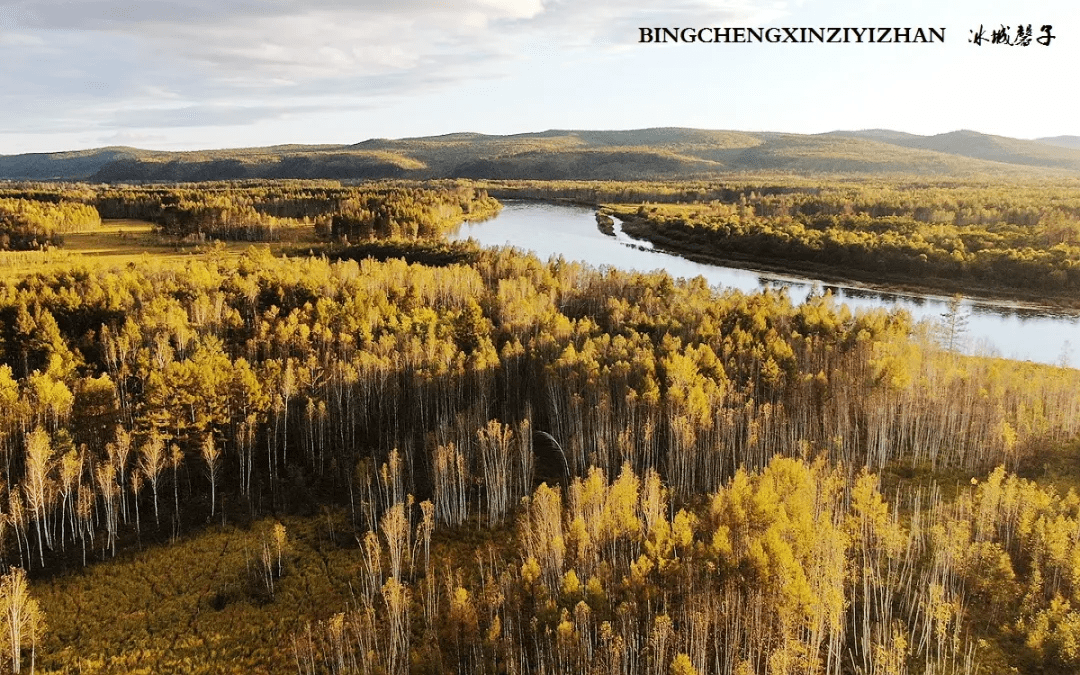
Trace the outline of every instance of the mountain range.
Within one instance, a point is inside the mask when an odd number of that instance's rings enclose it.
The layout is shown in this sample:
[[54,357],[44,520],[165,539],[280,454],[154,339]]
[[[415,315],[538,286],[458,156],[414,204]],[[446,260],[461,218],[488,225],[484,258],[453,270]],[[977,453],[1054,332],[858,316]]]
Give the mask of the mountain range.
[[467,133],[393,140],[372,139],[351,145],[283,145],[255,148],[173,152],[120,147],[53,153],[0,155],[0,179],[120,182],[300,178],[356,179],[414,178],[651,180],[705,178],[745,172],[786,172],[802,174],[1060,175],[1080,177],[1080,136],[1065,136],[1025,140],[961,130],[927,137],[890,130],[837,131],[811,135],[768,132],[715,131],[683,128],[654,128],[623,131],[584,131],[558,130],[502,136]]

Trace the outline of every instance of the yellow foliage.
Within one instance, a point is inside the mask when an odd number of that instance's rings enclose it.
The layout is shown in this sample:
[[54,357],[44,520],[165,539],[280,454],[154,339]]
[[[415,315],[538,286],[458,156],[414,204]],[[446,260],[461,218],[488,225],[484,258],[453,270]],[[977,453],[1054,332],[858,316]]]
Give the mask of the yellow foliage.
[[605,594],[602,583],[598,577],[594,576],[590,576],[585,586],[585,592],[587,600],[592,604],[596,605],[603,601]]
[[631,563],[630,570],[630,577],[633,583],[637,587],[641,587],[646,585],[650,572],[655,568],[655,564],[652,559],[646,555],[641,555],[635,562]]
[[487,634],[487,641],[490,643],[495,643],[500,639],[502,630],[502,624],[501,619],[497,614],[492,621]]
[[670,670],[670,675],[698,675],[698,672],[694,666],[690,658],[687,654],[680,652],[674,658],[671,663]]
[[521,567],[521,577],[526,584],[530,585],[536,582],[541,573],[540,566],[535,557],[529,556]]
[[564,576],[561,583],[560,589],[564,597],[568,598],[572,598],[581,594],[582,586],[580,581],[575,571],[571,569]]
[[697,519],[695,515],[689,512],[684,509],[680,509],[676,514],[672,528],[672,533],[677,549],[685,556],[691,551],[691,547],[694,537],[694,530]]

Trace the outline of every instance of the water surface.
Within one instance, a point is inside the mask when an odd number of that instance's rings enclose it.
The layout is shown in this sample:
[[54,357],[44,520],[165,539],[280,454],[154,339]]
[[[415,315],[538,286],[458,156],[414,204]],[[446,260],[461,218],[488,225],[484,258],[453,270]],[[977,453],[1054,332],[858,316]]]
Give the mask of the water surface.
[[[607,266],[642,272],[662,270],[675,277],[690,278],[702,276],[713,286],[751,292],[767,288],[786,288],[793,302],[802,302],[813,289],[830,290],[837,299],[855,309],[873,307],[900,308],[907,310],[918,320],[939,321],[948,308],[949,297],[944,295],[894,292],[853,283],[841,284],[820,281],[809,277],[698,263],[653,248],[650,242],[633,239],[622,231],[616,218],[614,236],[606,235],[597,228],[594,210],[588,207],[525,201],[507,201],[497,217],[483,222],[463,224],[456,236],[462,239],[472,238],[485,246],[509,245],[530,251],[544,259],[556,256],[585,262],[598,267]],[[961,348],[968,353],[982,353],[1045,363],[1075,365],[1080,345],[1080,316],[1074,313],[1017,302],[964,298],[961,312],[968,318]]]

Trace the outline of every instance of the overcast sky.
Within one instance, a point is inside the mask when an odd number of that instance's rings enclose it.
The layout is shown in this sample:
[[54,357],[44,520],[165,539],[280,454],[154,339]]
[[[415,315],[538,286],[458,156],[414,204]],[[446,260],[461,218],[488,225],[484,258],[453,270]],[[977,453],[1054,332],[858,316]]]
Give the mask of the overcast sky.
[[[399,138],[465,131],[502,134],[553,129],[625,129],[662,126],[811,133],[842,129],[889,128],[923,135],[965,129],[1023,138],[1080,133],[1075,104],[1075,69],[1080,60],[1080,11],[1071,0],[1002,1],[764,0],[179,0],[174,2],[98,0],[0,0],[0,155],[120,145],[157,149],[191,149],[301,143],[353,143],[375,137]],[[879,26],[946,27],[945,44],[838,45],[758,44],[638,44],[640,26]],[[1055,38],[1049,46],[972,45],[970,30],[1018,26],[1052,24]]]

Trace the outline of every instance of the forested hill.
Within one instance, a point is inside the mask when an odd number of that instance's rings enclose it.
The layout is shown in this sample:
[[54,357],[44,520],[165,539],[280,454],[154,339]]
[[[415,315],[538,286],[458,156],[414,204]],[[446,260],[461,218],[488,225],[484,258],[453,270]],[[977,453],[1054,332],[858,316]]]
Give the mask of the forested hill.
[[465,133],[395,140],[373,139],[352,145],[286,145],[269,147],[185,152],[150,151],[121,147],[59,153],[0,156],[0,179],[90,180],[99,182],[303,178],[354,179],[379,178],[583,179],[610,180],[704,178],[737,172],[784,171],[802,174],[842,174],[911,173],[944,175],[1060,173],[1080,175],[1080,149],[1056,139],[1023,140],[963,131],[925,137],[887,130],[839,131],[816,135],[658,128],[627,131],[551,131],[504,136]]

